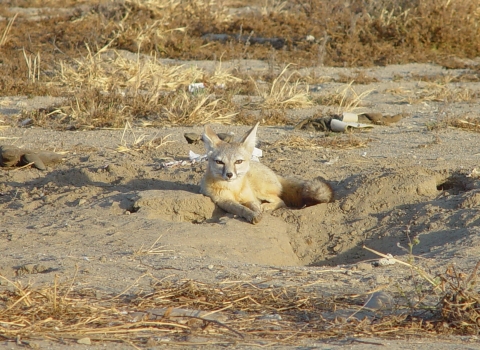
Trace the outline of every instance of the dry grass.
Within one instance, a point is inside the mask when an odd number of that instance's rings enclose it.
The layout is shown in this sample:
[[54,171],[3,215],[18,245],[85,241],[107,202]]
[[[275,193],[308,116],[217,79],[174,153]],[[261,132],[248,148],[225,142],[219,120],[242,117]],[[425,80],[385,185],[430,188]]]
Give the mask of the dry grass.
[[[67,14],[57,13],[33,21],[23,12],[19,20],[5,8],[2,13],[11,19],[0,25],[0,92],[4,95],[50,95],[68,97],[69,101],[53,110],[33,112],[32,118],[38,125],[65,128],[121,127],[128,121],[144,121],[153,125],[192,124],[214,121],[229,122],[240,109],[230,101],[234,94],[246,94],[261,98],[260,109],[304,108],[312,105],[307,84],[323,82],[327,78],[290,72],[287,62],[293,62],[300,67],[319,63],[342,66],[366,66],[374,64],[436,61],[456,61],[451,57],[476,57],[480,55],[480,28],[476,25],[480,17],[480,0],[441,1],[437,0],[395,2],[387,0],[364,3],[327,2],[315,0],[304,3],[296,1],[268,2],[240,18],[235,14],[236,10],[216,1],[171,0],[164,2],[144,0],[115,1],[108,5],[87,0],[82,8],[74,8],[76,2],[66,2],[64,6],[73,10]],[[267,87],[260,86],[254,74],[223,69],[220,62],[213,74],[194,67],[162,64],[157,60],[162,57],[197,60],[210,59],[221,61],[254,58],[269,61],[271,68],[261,79],[267,81]],[[407,102],[434,101],[470,101],[478,95],[462,88],[444,88],[447,82],[433,81],[437,86],[428,86],[429,91],[405,97]],[[320,104],[340,106],[343,111],[361,106],[351,84],[349,90],[320,98]],[[187,96],[182,91],[192,82],[204,82],[208,97]],[[251,44],[244,36],[252,38],[279,38],[284,43],[280,51],[267,44]],[[341,81],[363,84],[375,82],[362,71],[355,75],[339,77]],[[204,34],[226,34],[229,38],[226,42],[208,41]],[[463,78],[472,81],[478,80],[474,65],[464,65],[471,73]],[[52,2],[21,2],[23,7],[50,6]],[[5,6],[20,6],[18,1],[6,1]],[[286,67],[277,75],[273,67],[280,65]]]
[[10,19],[9,19],[0,39],[0,47],[3,47],[7,43],[9,34],[16,19],[18,15],[18,13],[17,13]]
[[125,53],[121,54],[113,50],[102,49],[94,55],[89,49],[87,56],[73,62],[61,62],[57,84],[62,84],[72,96],[68,106],[60,106],[57,113],[68,117],[53,120],[45,115],[34,117],[40,125],[48,125],[47,118],[51,121],[60,121],[76,128],[107,127],[121,127],[126,121],[136,119],[152,126],[179,124],[189,125],[216,122],[229,122],[235,114],[235,107],[231,102],[209,93],[210,88],[194,93],[189,93],[187,87],[196,81],[204,81],[214,89],[220,85],[225,86],[241,81],[219,66],[211,76],[206,76],[205,72],[194,66],[188,67],[162,64],[153,57]]
[[351,134],[345,135],[337,135],[326,137],[305,138],[300,136],[291,136],[278,140],[271,145],[272,148],[285,147],[300,149],[317,149],[322,148],[341,149],[346,150],[365,147],[371,140],[369,139],[363,139]]
[[372,88],[361,93],[357,93],[353,86],[353,80],[342,88],[338,88],[336,92],[323,95],[317,98],[316,101],[318,104],[328,106],[338,106],[337,110],[337,114],[341,114],[343,112],[352,112],[364,106],[364,100],[368,95],[374,91]]
[[157,149],[175,141],[169,140],[167,139],[171,136],[170,134],[162,137],[158,137],[158,131],[154,136],[147,139],[147,135],[143,133],[139,134],[132,128],[131,124],[127,121],[125,125],[121,140],[119,145],[116,149],[117,152],[133,152],[143,150]]
[[335,81],[342,83],[349,84],[349,83],[364,84],[364,85],[374,83],[379,81],[375,78],[367,75],[364,71],[358,71],[360,72],[356,72],[356,74],[352,76],[352,75],[339,74],[339,78]]
[[[136,0],[127,2],[120,22],[117,26],[118,36],[115,42],[135,52],[141,47],[144,52],[156,51],[163,52],[170,57],[178,57],[203,59],[212,57],[212,51],[218,50],[220,45],[216,42],[205,43],[200,37],[206,33],[242,34],[285,39],[285,52],[277,53],[282,62],[294,62],[284,59],[294,52],[297,57],[296,62],[318,61],[321,50],[323,64],[355,65],[370,64],[377,62],[388,63],[404,62],[414,57],[417,61],[450,54],[473,57],[478,56],[478,36],[479,2],[475,0],[464,0],[452,2],[433,0],[420,2],[414,1],[396,2],[389,0],[371,2],[367,4],[353,3],[313,1],[304,4],[296,1],[287,1],[263,6],[258,14],[252,13],[240,19],[228,14],[228,9],[216,2],[170,1],[163,3]],[[258,45],[251,45],[247,48],[239,41],[232,39],[229,46],[218,51],[225,52],[225,59],[231,59],[247,53],[255,58],[264,58],[269,49]],[[304,41],[307,35],[313,36],[314,40]]]
[[93,88],[106,92],[116,89],[123,89],[125,94],[134,94],[147,93],[150,99],[158,98],[161,93],[167,91],[174,91],[202,79],[203,71],[193,66],[187,68],[181,65],[168,65],[162,64],[154,57],[137,54],[121,53],[110,50],[101,50],[94,55],[87,46],[88,52],[87,57],[71,62],[60,62],[60,72],[59,81],[70,89],[75,90]]
[[455,118],[449,121],[449,124],[454,127],[463,129],[476,132],[480,132],[480,118],[476,117],[470,117],[466,116],[468,117],[459,118]]
[[[397,2],[390,0],[382,0],[369,3],[313,0],[306,3],[295,1],[286,1],[263,6],[271,10],[260,9],[239,18],[222,3],[217,1],[170,0],[162,2],[147,0],[131,0],[126,2],[115,1],[107,6],[93,1],[85,1],[91,8],[77,11],[73,16],[60,16],[54,19],[45,19],[33,24],[28,21],[17,22],[0,30],[4,38],[3,48],[23,47],[46,56],[40,49],[49,39],[54,38],[56,51],[75,57],[87,51],[80,43],[87,42],[95,51],[107,45],[114,49],[125,49],[132,52],[155,53],[160,57],[191,59],[211,59],[222,57],[226,60],[242,57],[268,59],[273,50],[267,45],[251,45],[246,49],[244,42],[235,39],[235,35],[246,34],[266,38],[282,38],[285,42],[284,47],[276,53],[276,59],[283,63],[292,62],[311,65],[312,61],[328,65],[347,66],[365,66],[375,64],[415,62],[435,60],[442,61],[453,55],[472,58],[479,56],[479,29],[477,25],[480,14],[478,0],[442,1],[438,0]],[[202,36],[209,33],[232,35],[232,39],[224,43],[206,41]],[[19,6],[18,2],[8,1],[4,5]],[[31,2],[22,6],[35,6]],[[75,4],[64,4],[69,7]]]
[[217,98],[215,95],[206,93],[193,95],[181,90],[178,94],[170,96],[163,108],[165,117],[169,124],[179,124],[188,125],[214,123],[230,123],[237,112],[233,112],[233,107],[229,101]]
[[164,249],[164,246],[158,246],[158,241],[162,238],[161,234],[150,246],[150,247],[146,248],[143,243],[138,249],[133,252],[133,257],[141,257],[151,255],[163,255],[168,252],[173,252],[173,250],[170,250]]
[[[151,292],[132,294],[133,285],[118,295],[100,297],[94,290],[73,288],[75,279],[60,283],[56,277],[52,284],[41,287],[21,284],[0,276],[11,287],[0,290],[0,331],[4,339],[25,343],[32,339],[46,339],[70,343],[85,338],[95,342],[122,342],[137,346],[152,346],[167,343],[171,345],[188,345],[187,334],[191,340],[201,336],[204,345],[222,344],[229,345],[269,346],[298,344],[304,341],[340,338],[350,335],[352,339],[364,337],[392,338],[410,336],[424,337],[445,334],[478,335],[480,296],[476,290],[478,263],[468,274],[458,271],[452,266],[443,274],[430,281],[430,288],[421,286],[432,299],[428,306],[417,304],[413,310],[411,304],[400,302],[407,296],[401,292],[394,295],[395,305],[393,309],[371,312],[357,318],[358,312],[363,309],[364,295],[347,296],[339,294],[332,296],[323,295],[310,283],[287,287],[278,287],[239,281],[210,284],[191,281],[169,282],[164,280],[159,281],[149,274],[140,276],[137,282],[143,278],[150,278],[153,288]],[[413,264],[394,259],[399,264],[412,268]],[[350,317],[339,317],[338,314],[350,314]],[[412,282],[419,289],[418,282]]]
[[258,95],[263,99],[259,104],[264,108],[271,109],[280,109],[303,108],[309,107],[313,105],[313,103],[309,95],[309,87],[301,84],[299,80],[291,82],[292,78],[298,73],[292,72],[286,77],[290,64],[287,64],[279,74],[272,82],[267,89],[260,88],[256,82],[254,82],[257,90]]
[[241,110],[238,115],[236,115],[234,119],[234,123],[244,125],[254,125],[258,121],[260,121],[262,125],[293,125],[294,121],[290,118],[289,119],[284,109],[278,109],[280,110],[273,109],[269,109],[267,110],[262,110],[258,113],[253,113],[247,110]]
[[477,290],[477,275],[480,265],[480,261],[473,269],[470,275],[456,270],[454,265],[449,266],[442,277],[442,291],[447,291],[442,299],[441,309],[442,317],[453,329],[462,334],[474,334],[479,332],[480,314],[480,296]]
[[449,103],[460,102],[467,102],[472,101],[478,98],[479,94],[467,88],[459,86],[460,87],[435,83],[429,83],[414,91],[400,91],[400,93],[407,93],[405,97],[404,95],[399,102],[406,102],[410,104],[416,104],[424,102],[445,102]]
[[458,128],[470,131],[476,132],[480,132],[480,118],[476,117],[468,116],[462,117],[446,115],[448,116],[441,118],[437,121],[429,123],[426,126],[428,131],[437,131],[452,127]]

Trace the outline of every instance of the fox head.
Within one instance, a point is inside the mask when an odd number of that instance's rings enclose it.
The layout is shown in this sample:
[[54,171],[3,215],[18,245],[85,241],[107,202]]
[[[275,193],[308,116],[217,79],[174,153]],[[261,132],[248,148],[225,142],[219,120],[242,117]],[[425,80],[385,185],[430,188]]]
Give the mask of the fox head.
[[250,160],[255,146],[256,134],[259,123],[257,123],[252,129],[247,132],[240,142],[235,142],[229,143],[222,141],[212,129],[208,126],[205,127],[205,131],[203,135],[203,140],[206,148],[208,160],[208,171],[215,177],[230,182],[242,177],[248,172],[250,164]]

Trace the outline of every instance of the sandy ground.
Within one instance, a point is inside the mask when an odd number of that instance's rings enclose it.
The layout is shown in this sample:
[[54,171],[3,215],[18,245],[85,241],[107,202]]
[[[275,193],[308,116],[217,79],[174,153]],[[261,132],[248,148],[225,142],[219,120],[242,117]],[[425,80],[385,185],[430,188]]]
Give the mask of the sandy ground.
[[[412,64],[371,69],[366,72],[380,81],[358,89],[376,89],[366,99],[364,110],[389,114],[406,113],[407,117],[390,126],[376,126],[368,132],[355,132],[354,136],[366,143],[366,147],[349,149],[337,148],[298,149],[287,146],[275,147],[275,141],[294,135],[310,138],[324,137],[320,132],[294,131],[292,127],[260,127],[258,136],[264,155],[261,161],[282,175],[293,175],[306,179],[323,176],[336,191],[336,201],[299,210],[281,209],[265,216],[262,222],[254,226],[215,207],[209,199],[199,194],[199,182],[205,170],[205,163],[185,164],[170,168],[161,167],[162,163],[174,160],[187,160],[189,151],[203,154],[203,145],[188,145],[182,135],[186,132],[202,133],[202,127],[138,128],[129,130],[56,131],[30,127],[10,127],[0,131],[0,144],[13,144],[19,147],[65,152],[65,162],[43,171],[32,168],[0,170],[0,273],[11,279],[38,284],[51,283],[56,275],[62,280],[71,278],[77,266],[79,272],[74,285],[79,288],[92,288],[101,293],[116,294],[133,285],[132,292],[148,288],[150,280],[138,278],[148,271],[158,279],[169,279],[173,282],[188,279],[213,283],[227,280],[262,281],[280,285],[315,283],[315,292],[323,295],[361,293],[386,285],[387,292],[410,283],[411,271],[397,264],[377,267],[370,263],[379,258],[361,247],[365,245],[380,252],[404,258],[408,255],[408,240],[420,239],[412,252],[421,258],[418,263],[433,274],[444,272],[449,263],[470,272],[480,256],[480,178],[471,175],[474,168],[480,169],[480,134],[454,128],[443,128],[429,132],[427,125],[441,120],[446,115],[475,114],[478,104],[465,102],[453,103],[431,102],[408,104],[389,92],[394,88],[419,89],[422,83],[393,80],[394,75],[437,74],[443,70],[437,66]],[[5,118],[20,110],[52,104],[52,99],[1,97],[0,112]],[[480,348],[475,337],[443,338],[438,348]],[[303,345],[321,348],[350,347],[356,349],[372,348],[369,344],[341,340],[331,343],[311,343]],[[395,341],[373,340],[397,349],[426,348],[431,344],[417,340]],[[169,143],[157,148],[134,149],[133,142],[141,136],[149,140],[168,136]],[[217,132],[233,131],[238,137],[248,127],[212,125]],[[288,112],[292,116],[299,119],[312,115],[316,109]],[[346,69],[318,68],[320,74],[333,76]],[[337,83],[325,83],[317,89],[336,89]],[[120,144],[130,146],[130,152],[115,151]],[[156,254],[141,254],[155,243]],[[480,90],[480,83],[468,83],[473,90]],[[0,347],[17,348],[13,343],[0,343]],[[45,348],[59,346],[46,341]],[[2,282],[0,288],[9,288]]]

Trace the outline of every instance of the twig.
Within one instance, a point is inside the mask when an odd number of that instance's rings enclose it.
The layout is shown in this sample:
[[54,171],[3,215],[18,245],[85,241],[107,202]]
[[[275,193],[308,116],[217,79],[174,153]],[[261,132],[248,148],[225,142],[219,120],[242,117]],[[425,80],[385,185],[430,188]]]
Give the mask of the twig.
[[413,269],[418,273],[433,286],[435,287],[435,289],[439,287],[439,284],[434,281],[432,277],[431,277],[424,271],[418,267],[405,262],[390,256],[386,255],[367,247],[364,244],[363,248],[377,255],[390,260],[393,260],[398,263],[411,268],[412,269]]

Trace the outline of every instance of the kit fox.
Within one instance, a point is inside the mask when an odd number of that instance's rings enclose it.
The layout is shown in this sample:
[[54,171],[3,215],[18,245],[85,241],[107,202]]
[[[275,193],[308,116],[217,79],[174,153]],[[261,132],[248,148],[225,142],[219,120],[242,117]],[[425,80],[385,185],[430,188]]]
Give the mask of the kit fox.
[[319,180],[306,181],[278,176],[271,169],[257,161],[251,161],[252,154],[256,143],[256,134],[259,122],[238,142],[227,143],[221,140],[210,127],[206,125],[203,140],[207,151],[208,163],[206,172],[201,183],[201,193],[211,198],[219,207],[228,212],[239,216],[254,224],[261,220],[263,211],[274,210],[285,206],[299,208],[332,201],[333,197],[333,191],[329,184]]

